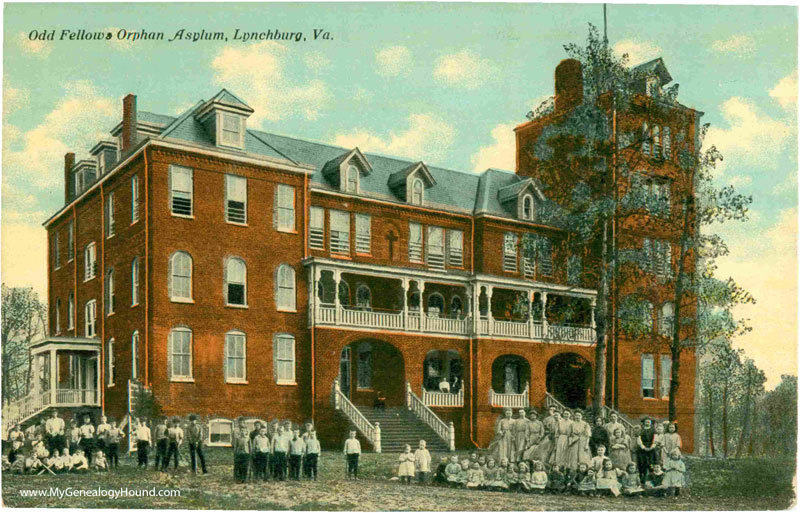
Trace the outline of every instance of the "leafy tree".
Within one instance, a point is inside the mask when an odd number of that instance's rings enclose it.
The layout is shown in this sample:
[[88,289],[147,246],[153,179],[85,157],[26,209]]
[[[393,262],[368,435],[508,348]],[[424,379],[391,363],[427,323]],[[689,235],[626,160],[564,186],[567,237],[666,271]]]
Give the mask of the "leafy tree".
[[4,404],[28,394],[30,390],[31,380],[31,363],[30,346],[33,341],[44,335],[47,316],[47,306],[39,300],[38,294],[29,287],[9,287],[2,284],[2,310],[1,317],[2,351],[2,399]]
[[794,461],[797,453],[797,439],[798,419],[797,415],[798,391],[797,376],[789,375],[782,375],[780,383],[774,390],[767,392],[757,404],[758,413],[755,424],[755,441],[759,444],[753,449],[758,455],[787,458]]

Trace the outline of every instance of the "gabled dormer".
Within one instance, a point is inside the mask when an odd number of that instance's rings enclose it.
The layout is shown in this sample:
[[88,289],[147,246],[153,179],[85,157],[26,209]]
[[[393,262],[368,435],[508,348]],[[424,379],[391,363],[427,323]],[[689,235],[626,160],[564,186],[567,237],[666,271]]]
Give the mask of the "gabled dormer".
[[516,183],[502,188],[498,190],[498,202],[511,212],[515,213],[517,219],[528,221],[537,221],[537,212],[539,203],[545,200],[543,195],[532,179],[529,178]]
[[204,127],[216,146],[245,150],[246,120],[255,111],[226,89],[222,89],[219,93],[205,103],[195,114],[196,118]]
[[372,168],[363,153],[356,147],[352,150],[338,157],[327,162],[323,167],[322,173],[331,185],[338,187],[340,191],[356,194],[360,191],[361,178],[367,176],[372,173]]
[[111,169],[112,169],[117,160],[118,148],[116,143],[108,141],[100,141],[90,150],[90,154],[95,157],[97,164],[97,173],[100,177]]
[[98,177],[96,169],[97,163],[95,160],[83,159],[78,162],[73,166],[72,171],[74,186],[75,197],[79,196],[93,184]]
[[633,89],[639,93],[648,96],[660,96],[662,88],[671,82],[672,78],[665,65],[662,58],[657,58],[633,67],[638,76],[637,82],[633,84]]
[[388,182],[389,187],[399,198],[404,199],[407,203],[415,205],[421,205],[425,204],[425,191],[436,184],[435,179],[426,165],[420,161],[390,175]]

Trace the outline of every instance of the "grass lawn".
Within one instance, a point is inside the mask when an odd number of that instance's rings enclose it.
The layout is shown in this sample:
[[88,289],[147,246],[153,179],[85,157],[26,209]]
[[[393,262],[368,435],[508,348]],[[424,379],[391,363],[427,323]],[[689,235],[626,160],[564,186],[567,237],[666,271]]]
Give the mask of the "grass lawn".
[[[690,473],[691,490],[678,498],[585,498],[570,496],[533,496],[525,494],[408,486],[390,480],[396,471],[397,454],[363,454],[360,467],[361,480],[354,482],[343,479],[345,472],[343,455],[336,453],[323,453],[320,463],[320,479],[316,482],[255,483],[235,484],[232,477],[232,457],[230,449],[209,448],[207,452],[211,474],[204,476],[193,476],[185,466],[166,474],[151,470],[139,472],[134,458],[122,457],[120,469],[109,473],[93,473],[86,475],[46,475],[36,476],[3,474],[3,504],[14,507],[144,508],[232,509],[255,510],[509,510],[515,511],[534,510],[727,510],[788,509],[794,502],[793,480],[795,471],[795,461],[753,460],[729,461],[687,458],[686,462]],[[20,490],[45,490],[57,486],[63,490],[114,489],[178,489],[181,497],[122,497],[115,500],[102,497],[22,497]]]

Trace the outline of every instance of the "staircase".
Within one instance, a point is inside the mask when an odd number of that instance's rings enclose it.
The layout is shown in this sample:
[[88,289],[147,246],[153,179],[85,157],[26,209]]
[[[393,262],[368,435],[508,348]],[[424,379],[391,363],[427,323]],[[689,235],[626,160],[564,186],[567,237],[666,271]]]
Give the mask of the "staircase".
[[2,410],[2,433],[4,440],[11,427],[18,424],[22,427],[37,418],[51,407],[67,407],[100,406],[100,395],[96,389],[56,389],[58,390],[33,393],[9,403]]
[[383,410],[376,410],[369,408],[363,408],[360,412],[374,425],[379,422],[381,435],[381,447],[383,452],[390,452],[397,453],[402,452],[405,445],[410,445],[413,452],[418,447],[420,439],[425,439],[429,452],[449,452],[448,444],[431,428],[405,407],[399,408],[387,408]]

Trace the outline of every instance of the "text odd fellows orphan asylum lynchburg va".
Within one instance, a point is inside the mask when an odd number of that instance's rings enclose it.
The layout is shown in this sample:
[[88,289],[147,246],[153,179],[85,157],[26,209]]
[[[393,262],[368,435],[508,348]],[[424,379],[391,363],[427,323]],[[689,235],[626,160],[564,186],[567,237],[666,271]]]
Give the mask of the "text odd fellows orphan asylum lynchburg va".
[[[252,108],[225,88],[176,117],[138,111],[135,95],[123,98],[121,123],[91,149],[91,158],[76,161],[73,152],[64,157],[65,206],[44,223],[49,236],[49,336],[33,345],[36,389],[11,422],[30,423],[55,406],[66,414],[99,408],[117,419],[126,419],[137,387],[149,389],[165,415],[196,413],[207,422],[211,445],[230,445],[232,428],[239,417],[315,422],[323,445],[338,448],[352,423],[370,448],[391,452],[425,437],[434,450],[490,444],[496,419],[505,408],[539,408],[551,404],[582,408],[590,403],[594,367],[596,284],[590,277],[599,257],[589,249],[568,255],[566,240],[570,234],[548,212],[559,208],[546,192],[553,189],[524,151],[550,125],[579,105],[583,96],[580,63],[568,59],[556,67],[554,111],[517,127],[517,172],[490,169],[478,174],[430,166],[423,162],[383,156],[247,129]],[[608,388],[626,424],[647,416],[666,418],[671,369],[666,333],[672,313],[668,280],[660,279],[663,289],[649,311],[655,338],[662,341],[649,350],[620,334],[609,343]],[[650,127],[654,138],[634,151],[647,153],[641,172],[650,177],[650,192],[669,202],[677,140],[696,144],[695,128],[701,113],[676,104],[689,127]],[[622,228],[614,234],[620,245],[647,255],[644,273],[670,277],[677,247],[652,231]],[[681,367],[677,415],[686,452],[693,450],[695,357],[689,350]],[[643,65],[651,71],[640,97],[672,80],[660,58]],[[522,239],[535,241],[535,251],[523,251]],[[385,396],[385,410],[372,408],[378,396]],[[612,295],[625,296],[626,282]]]

